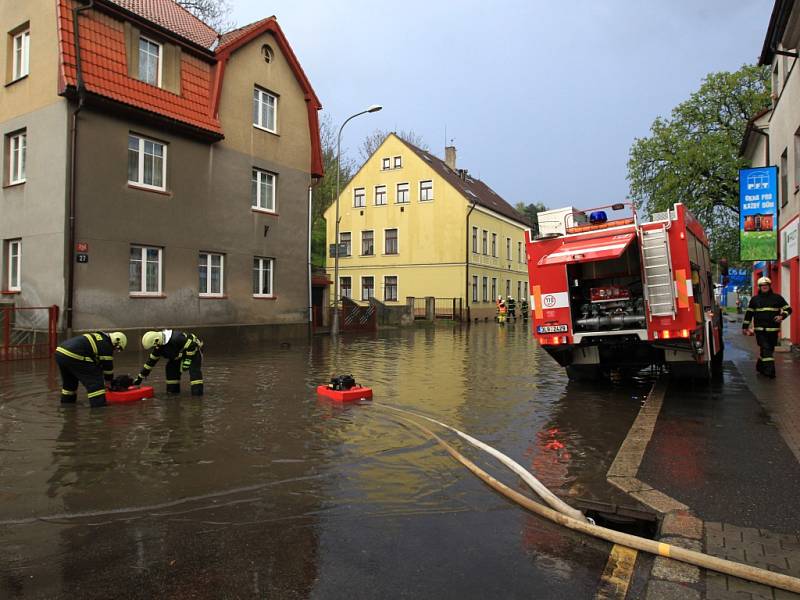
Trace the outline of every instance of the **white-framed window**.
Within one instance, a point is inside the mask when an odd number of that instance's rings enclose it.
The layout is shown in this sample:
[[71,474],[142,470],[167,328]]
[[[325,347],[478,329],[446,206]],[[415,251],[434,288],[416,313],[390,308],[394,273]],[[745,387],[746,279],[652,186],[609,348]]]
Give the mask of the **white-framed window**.
[[396,203],[409,203],[409,183],[397,183],[397,192]]
[[133,245],[130,249],[129,274],[129,291],[131,295],[160,295],[162,291],[163,253],[160,247],[137,246]]
[[491,243],[491,247],[492,253],[490,254],[494,257],[497,257],[497,235],[496,233],[492,233]]
[[27,135],[26,131],[21,131],[10,135],[8,143],[9,155],[9,184],[16,184],[26,182]]
[[478,227],[473,226],[472,229],[472,249],[473,253],[478,253]]
[[277,176],[273,173],[256,168],[252,168],[251,195],[251,207],[256,210],[264,211],[273,213],[276,212],[276,190]]
[[374,230],[362,230],[361,251],[362,256],[370,256],[374,255]]
[[512,253],[512,241],[510,237],[507,237],[506,239],[507,261],[512,261],[513,258]]
[[523,296],[526,300],[527,302],[528,298],[528,283],[529,282],[525,281],[523,283]]
[[16,80],[29,75],[30,37],[30,29],[13,36],[12,45],[13,64],[12,67],[12,80]]
[[351,256],[352,246],[352,237],[350,232],[340,232],[340,256]]
[[139,186],[164,191],[166,186],[167,148],[165,144],[129,133],[128,158],[128,183]]
[[493,277],[491,281],[491,294],[490,298],[494,300],[497,296],[497,278]]
[[161,87],[162,79],[162,45],[145,37],[139,37],[139,80],[154,86]]
[[374,276],[362,276],[361,279],[361,301],[367,301],[374,296]]
[[253,262],[253,297],[274,297],[274,258],[254,257]]
[[385,185],[379,185],[375,187],[375,205],[387,205],[387,191]]
[[255,86],[253,100],[253,125],[273,133],[277,133],[277,117],[278,97],[260,88]]
[[199,296],[222,296],[224,292],[224,285],[223,281],[224,273],[224,255],[215,253],[199,252]]
[[519,241],[517,245],[518,249],[518,262],[523,263],[524,263],[524,257],[522,249],[524,243],[520,242]]
[[389,157],[385,157],[383,158],[382,159],[382,170],[389,170],[391,167],[391,160]]
[[340,277],[340,293],[341,297],[352,298],[352,278],[349,276],[345,277]]
[[478,276],[473,274],[472,279],[472,301],[474,302],[478,302]]
[[385,249],[384,253],[388,255],[398,254],[398,230],[395,228],[391,229],[387,229],[384,231],[385,245]]
[[488,255],[488,231],[486,230],[482,230],[482,254],[484,255]]
[[420,181],[419,196],[419,201],[431,201],[434,199],[433,192],[433,184],[432,180],[424,180]]
[[482,300],[483,302],[487,302],[489,301],[488,294],[488,277],[484,276],[482,279]]
[[366,206],[366,199],[365,188],[354,188],[353,193],[353,206],[356,208],[362,208]]
[[21,291],[21,240],[10,240],[7,245],[8,258],[7,265],[8,271],[7,275],[8,291]]
[[398,301],[398,276],[384,276],[384,301]]
[[517,294],[515,298],[519,301],[522,297],[522,282],[518,280],[517,285]]
[[506,279],[505,295],[507,299],[511,294],[511,280]]
[[400,168],[402,168],[402,157],[400,156],[395,156],[393,159],[393,166],[395,169]]

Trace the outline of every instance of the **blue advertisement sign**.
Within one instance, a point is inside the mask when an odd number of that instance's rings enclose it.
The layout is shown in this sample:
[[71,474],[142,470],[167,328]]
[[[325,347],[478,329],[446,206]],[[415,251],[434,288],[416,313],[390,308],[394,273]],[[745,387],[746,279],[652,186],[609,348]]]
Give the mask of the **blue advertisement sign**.
[[768,260],[777,260],[778,244],[778,221],[777,206],[778,194],[777,167],[771,166],[749,169],[740,169],[739,174],[740,198],[740,260],[745,261]]

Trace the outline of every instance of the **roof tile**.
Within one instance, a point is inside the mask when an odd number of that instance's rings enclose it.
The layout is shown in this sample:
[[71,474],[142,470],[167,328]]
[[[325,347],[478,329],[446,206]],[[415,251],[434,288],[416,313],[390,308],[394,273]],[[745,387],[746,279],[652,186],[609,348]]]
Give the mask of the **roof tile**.
[[173,0],[108,0],[111,2],[175,33],[186,39],[206,48],[210,48],[215,42],[219,36],[218,32],[178,4]]

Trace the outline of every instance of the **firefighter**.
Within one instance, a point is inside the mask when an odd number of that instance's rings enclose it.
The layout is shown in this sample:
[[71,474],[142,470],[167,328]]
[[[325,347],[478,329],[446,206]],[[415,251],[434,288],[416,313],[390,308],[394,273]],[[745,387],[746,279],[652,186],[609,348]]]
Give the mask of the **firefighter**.
[[523,322],[527,322],[529,318],[529,307],[527,299],[523,298],[521,301],[521,314]]
[[516,302],[514,298],[509,295],[507,299],[508,313],[508,319],[516,321]]
[[507,313],[507,307],[501,296],[498,300],[498,322],[501,324],[505,324]]
[[771,288],[771,280],[767,277],[762,277],[757,281],[759,292],[750,299],[749,305],[744,317],[742,330],[744,335],[753,335],[750,326],[752,321],[757,343],[760,349],[760,356],[757,362],[756,368],[759,373],[771,378],[776,377],[774,358],[774,349],[777,344],[782,321],[791,314],[792,310],[783,297],[773,292]]
[[141,371],[134,381],[134,385],[139,385],[149,374],[161,357],[168,359],[165,368],[167,389],[167,393],[179,393],[181,374],[185,371],[189,371],[191,390],[192,396],[202,396],[204,392],[203,387],[202,368],[202,350],[203,342],[194,334],[167,329],[160,331],[147,331],[142,338],[142,345],[145,350],[150,350],[150,354]]
[[75,403],[77,398],[77,390],[79,382],[85,386],[91,408],[106,406],[106,386],[113,378],[113,352],[124,350],[127,344],[126,334],[119,332],[91,332],[66,340],[56,348],[55,360],[59,368],[62,380],[61,400],[62,404]]

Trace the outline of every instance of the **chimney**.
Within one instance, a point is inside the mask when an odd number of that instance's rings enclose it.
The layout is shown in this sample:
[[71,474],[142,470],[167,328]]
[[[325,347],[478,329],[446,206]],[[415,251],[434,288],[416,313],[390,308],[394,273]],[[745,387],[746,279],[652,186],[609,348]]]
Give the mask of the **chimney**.
[[455,146],[445,146],[445,161],[446,165],[454,171],[456,171],[456,150]]

